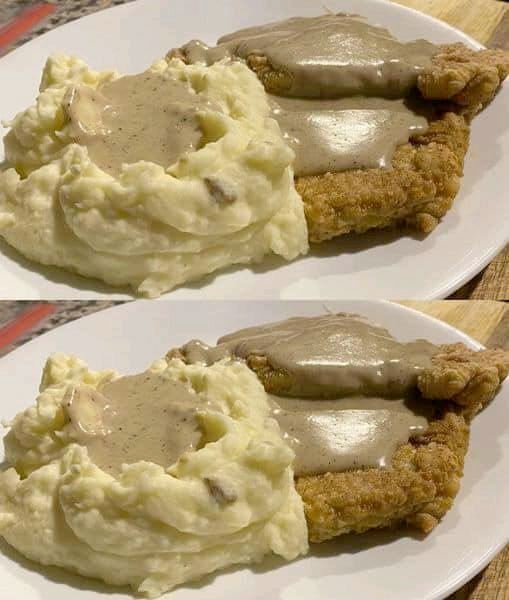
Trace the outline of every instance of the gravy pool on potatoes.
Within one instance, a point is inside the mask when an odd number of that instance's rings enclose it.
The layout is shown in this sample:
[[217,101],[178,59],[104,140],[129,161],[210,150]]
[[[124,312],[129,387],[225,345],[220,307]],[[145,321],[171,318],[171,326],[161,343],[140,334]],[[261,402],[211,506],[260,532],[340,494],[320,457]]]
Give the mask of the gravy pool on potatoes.
[[122,465],[144,460],[157,464],[166,468],[173,464],[185,453],[196,449],[202,436],[197,417],[198,410],[210,407],[209,403],[193,392],[183,383],[165,378],[155,373],[145,372],[137,375],[121,377],[103,386],[99,391],[84,385],[71,389],[66,400],[66,409],[74,436],[78,442],[87,447],[91,459],[98,467],[112,474],[119,473]]
[[203,136],[197,113],[201,110],[219,110],[209,100],[193,91],[187,82],[174,79],[165,75],[147,71],[136,75],[124,76],[100,86],[98,91],[86,86],[72,87],[63,102],[71,123],[71,132],[77,143],[87,147],[91,160],[109,174],[119,174],[123,163],[135,163],[141,160],[152,162],[167,168],[187,153],[197,149]]

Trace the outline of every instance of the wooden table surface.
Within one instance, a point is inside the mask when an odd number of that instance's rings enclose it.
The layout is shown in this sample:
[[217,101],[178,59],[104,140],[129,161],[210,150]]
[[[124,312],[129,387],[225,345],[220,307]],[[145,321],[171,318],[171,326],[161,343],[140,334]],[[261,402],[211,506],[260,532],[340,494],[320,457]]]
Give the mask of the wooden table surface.
[[[435,317],[463,331],[488,347],[503,347],[509,350],[509,303],[481,300],[476,301],[454,300],[447,301],[415,302],[404,302],[403,304]],[[509,600],[509,545],[490,563],[485,570],[447,599],[449,600]],[[506,485],[507,481],[500,484]],[[507,506],[500,509],[506,510]]]

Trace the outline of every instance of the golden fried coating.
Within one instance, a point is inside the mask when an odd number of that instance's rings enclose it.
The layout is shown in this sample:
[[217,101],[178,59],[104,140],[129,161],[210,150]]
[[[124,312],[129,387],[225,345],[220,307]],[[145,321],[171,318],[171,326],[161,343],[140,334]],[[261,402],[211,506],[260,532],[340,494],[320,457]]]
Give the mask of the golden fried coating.
[[492,399],[501,383],[509,375],[509,352],[501,349],[487,350],[476,352],[461,343],[447,345],[442,345],[439,353],[432,358],[433,367],[420,375],[418,379],[418,386],[424,398],[434,400],[448,400],[459,406],[458,410],[468,421]]
[[451,412],[446,412],[443,417],[431,422],[428,431],[423,435],[398,448],[392,459],[392,467],[388,469],[369,469],[296,478],[296,489],[303,499],[310,541],[318,543],[349,532],[360,533],[373,528],[392,527],[403,524],[407,524],[427,533],[437,524],[439,519],[452,506],[453,500],[458,491],[463,469],[464,457],[468,446],[469,430],[464,418]]
[[490,102],[509,73],[509,52],[502,50],[486,50],[476,51],[460,43],[441,46],[438,54],[433,57],[431,67],[418,77],[418,88],[424,98],[432,100],[446,100],[456,105],[458,111],[470,117],[474,115]]
[[450,208],[459,189],[464,160],[469,140],[469,128],[463,116],[448,112],[431,122],[428,131],[396,149],[392,162],[392,169],[363,169],[296,178],[296,188],[303,200],[310,242],[320,242],[350,232],[361,233],[374,228],[384,228],[392,226],[406,226],[427,233],[434,229],[440,219]]
[[[439,346],[439,351],[432,359],[432,366],[419,376],[417,385],[424,402],[432,401],[435,413],[426,432],[410,439],[408,443],[399,447],[393,456],[391,469],[361,469],[355,471],[296,477],[296,489],[303,499],[310,541],[318,543],[349,532],[361,533],[369,529],[407,525],[425,533],[431,531],[451,506],[459,489],[469,438],[469,423],[472,417],[493,398],[502,382],[509,375],[509,350],[488,350],[474,351],[459,343]],[[266,356],[252,355],[247,358],[247,364],[257,375],[267,392],[278,395],[298,394],[291,374],[281,369],[273,368]],[[184,351],[175,348],[167,354],[167,358],[187,359]]]
[[[430,68],[419,76],[417,86],[422,96],[447,112],[437,120],[432,121],[428,133],[414,138],[408,143],[399,147],[394,155],[391,170],[374,169],[349,171],[297,178],[296,186],[303,199],[311,242],[319,242],[351,232],[361,233],[373,228],[404,227],[425,233],[431,232],[450,208],[459,189],[463,162],[468,146],[469,130],[467,122],[492,99],[509,73],[509,52],[501,50],[473,50],[460,43],[440,46],[440,52],[433,57]],[[291,86],[291,75],[283,70],[274,70],[265,56],[250,55],[246,62],[260,79],[268,92],[283,95]]]
[[[470,119],[492,99],[509,72],[509,52],[501,50],[473,50],[460,43],[440,46],[440,52],[433,57],[430,67],[418,77],[417,89],[435,111],[427,134],[416,136],[396,150],[392,162],[392,169],[374,169],[352,170],[296,178],[296,187],[303,200],[309,233],[310,242],[318,243],[350,232],[361,233],[371,229],[398,227],[425,233],[432,231],[451,207],[459,189],[464,158],[468,148]],[[265,56],[249,55],[246,63],[257,75],[269,93],[283,95],[291,86],[291,74],[283,69],[275,70]],[[185,50],[175,49],[168,55],[186,60]]]
[[[509,352],[504,350],[490,350],[474,351],[459,343],[440,346],[440,351],[432,359],[432,367],[419,375],[418,386],[424,400],[436,400],[437,419],[431,421],[426,433],[412,439],[396,451],[390,469],[369,469],[296,478],[296,489],[303,498],[311,542],[320,542],[345,533],[406,524],[428,533],[451,506],[458,490],[469,438],[469,420],[493,398],[503,380],[509,373]],[[254,370],[268,392],[283,395],[292,393],[292,377],[280,369],[273,369],[265,356],[249,356],[247,363]]]

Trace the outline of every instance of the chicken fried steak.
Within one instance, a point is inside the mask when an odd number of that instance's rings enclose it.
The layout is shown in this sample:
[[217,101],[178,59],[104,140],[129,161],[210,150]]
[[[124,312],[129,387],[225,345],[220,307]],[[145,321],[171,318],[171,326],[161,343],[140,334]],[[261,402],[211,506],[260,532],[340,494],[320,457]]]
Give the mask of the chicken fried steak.
[[469,139],[469,121],[493,98],[509,71],[509,53],[501,50],[473,50],[460,43],[438,46],[424,40],[400,42],[385,29],[371,25],[362,17],[342,14],[328,14],[310,18],[297,17],[280,22],[244,29],[220,38],[217,46],[209,47],[196,39],[169,54],[187,61],[211,63],[227,57],[244,60],[257,75],[271,96],[273,112],[288,142],[296,152],[295,170],[297,190],[303,199],[311,242],[319,242],[351,232],[360,233],[376,228],[399,227],[427,233],[433,230],[452,205],[459,188]]
[[388,331],[356,315],[338,314],[309,318],[298,318],[241,330],[220,339],[217,346],[210,347],[196,340],[168,354],[186,361],[210,363],[225,357],[244,359],[263,384],[273,403],[273,415],[296,453],[295,463],[296,487],[304,502],[310,541],[319,542],[350,532],[360,533],[369,529],[407,525],[428,533],[451,506],[458,491],[469,440],[469,424],[473,416],[492,399],[509,371],[509,352],[502,350],[473,351],[462,344],[436,346],[424,340],[402,343],[392,337]]

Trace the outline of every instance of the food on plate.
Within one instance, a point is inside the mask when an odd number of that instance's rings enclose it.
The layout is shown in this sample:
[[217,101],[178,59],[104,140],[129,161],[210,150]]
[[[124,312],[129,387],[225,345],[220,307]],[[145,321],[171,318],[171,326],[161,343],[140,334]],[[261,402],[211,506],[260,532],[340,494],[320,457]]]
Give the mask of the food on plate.
[[407,525],[428,533],[451,506],[459,488],[469,437],[469,425],[473,416],[492,399],[509,372],[509,352],[502,350],[473,351],[462,344],[436,346],[424,340],[400,343],[385,329],[355,315],[338,314],[295,319],[248,328],[220,338],[217,345],[211,347],[197,340],[169,352],[168,358],[179,357],[192,364],[211,364],[226,357],[244,360],[257,375],[273,400],[273,413],[295,452],[296,487],[304,502],[310,541],[319,542],[350,532],[360,533],[373,528]]
[[139,374],[123,376],[111,370],[93,372],[78,358],[58,353],[47,359],[36,404],[15,416],[4,439],[6,463],[0,473],[0,536],[23,555],[45,565],[54,565],[117,585],[127,584],[150,598],[226,566],[258,562],[273,552],[289,561],[308,552],[308,542],[320,542],[350,532],[360,533],[373,528],[410,526],[427,534],[452,505],[460,484],[472,417],[492,399],[509,371],[509,352],[502,350],[473,351],[462,344],[438,346],[426,340],[397,341],[385,328],[357,315],[340,313],[297,318],[250,327],[221,337],[214,347],[194,338]]
[[429,233],[451,207],[459,189],[468,145],[471,118],[492,100],[509,71],[509,53],[501,50],[472,50],[461,44],[437,45],[425,40],[400,41],[385,29],[357,15],[329,13],[314,17],[298,17],[244,29],[222,37],[213,48],[194,39],[138,75],[121,76],[113,71],[94,72],[79,59],[63,56],[48,59],[36,104],[15,117],[4,140],[8,169],[0,173],[0,235],[24,256],[45,265],[54,265],[118,286],[129,286],[137,293],[151,298],[232,265],[258,263],[271,253],[290,261],[308,252],[308,242],[321,242],[350,232],[361,233],[375,228],[403,227]]
[[399,146],[394,152],[391,169],[380,169],[352,170],[298,178],[296,182],[296,187],[304,202],[310,240],[314,242],[321,242],[349,232],[362,233],[371,229],[403,226],[426,233],[432,231],[451,206],[460,187],[464,158],[469,144],[469,127],[462,116],[452,113],[446,113],[440,118],[431,122],[426,132],[412,138],[411,142]]
[[207,366],[160,360],[143,373],[124,377],[113,371],[91,371],[81,359],[55,354],[46,363],[36,404],[15,417],[4,440],[6,460],[10,467],[0,473],[0,535],[23,555],[45,565],[54,565],[116,585],[128,585],[152,598],[182,583],[230,565],[257,562],[271,552],[290,560],[307,551],[307,531],[302,502],[295,490],[292,464],[294,453],[284,440],[270,410],[267,395],[254,373],[240,362],[225,362]]
[[15,117],[5,140],[6,159],[11,168],[0,173],[0,235],[26,257],[43,264],[56,265],[118,286],[129,285],[140,294],[151,297],[227,266],[261,261],[266,254],[275,253],[289,260],[308,251],[307,230],[302,203],[294,187],[292,168],[293,155],[271,115],[267,96],[255,75],[244,64],[186,65],[181,61],[158,61],[142,74],[122,76],[112,71],[94,72],[80,59],[57,55],[46,62],[37,103]]
[[289,143],[296,152],[295,169],[297,190],[303,199],[311,242],[319,242],[350,232],[361,233],[370,229],[405,226],[427,233],[432,231],[450,208],[459,189],[465,155],[468,147],[470,119],[493,98],[509,71],[509,53],[501,50],[474,51],[461,44],[435,45],[423,40],[400,42],[386,29],[369,24],[363,17],[339,13],[310,17],[296,17],[279,22],[247,28],[222,37],[213,48],[196,39],[169,53],[189,63],[214,64],[218,61],[239,60],[246,63],[260,78],[271,98],[273,113]]

